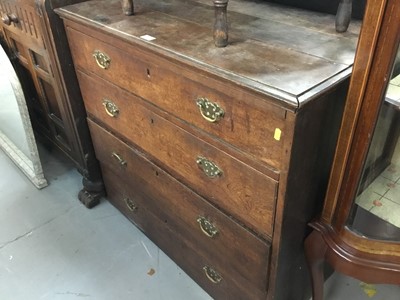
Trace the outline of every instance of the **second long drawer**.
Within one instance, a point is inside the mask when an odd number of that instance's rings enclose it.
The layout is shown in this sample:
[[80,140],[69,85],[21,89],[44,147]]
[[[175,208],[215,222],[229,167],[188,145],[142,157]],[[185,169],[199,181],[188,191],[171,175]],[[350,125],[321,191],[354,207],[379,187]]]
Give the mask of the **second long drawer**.
[[[137,146],[150,155],[177,178],[184,182],[200,194],[242,222],[247,226],[267,238],[272,236],[277,188],[277,182],[264,174],[254,169],[210,144],[205,142],[154,112],[155,108],[141,99],[111,84],[98,79],[97,85],[92,78],[86,78],[94,86],[98,87],[93,95],[103,94],[104,98],[95,97],[90,93],[84,93],[84,100],[87,112],[103,123],[113,131]],[[99,160],[103,156],[110,160],[110,154],[98,152]]]

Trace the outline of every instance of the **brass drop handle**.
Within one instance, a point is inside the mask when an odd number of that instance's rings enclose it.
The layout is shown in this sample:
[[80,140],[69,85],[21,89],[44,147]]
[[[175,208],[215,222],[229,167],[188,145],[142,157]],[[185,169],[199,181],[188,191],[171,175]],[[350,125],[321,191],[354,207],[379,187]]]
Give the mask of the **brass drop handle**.
[[197,222],[199,223],[200,228],[205,235],[211,238],[215,237],[218,233],[219,232],[215,225],[213,224],[208,220],[204,217],[200,216],[197,218]]
[[197,165],[201,168],[206,175],[206,176],[210,178],[214,178],[218,177],[222,175],[222,170],[214,163],[206,158],[199,156],[196,161]]
[[207,99],[207,98],[202,97],[197,99],[196,103],[199,108],[202,117],[208,121],[213,123],[219,121],[224,115],[224,110],[217,104]]
[[18,17],[14,14],[3,14],[1,20],[2,18],[2,22],[6,25],[10,25],[12,23],[17,23],[19,22]]
[[103,105],[107,114],[108,115],[112,117],[117,117],[119,113],[119,109],[117,105],[115,103],[108,99],[103,99]]
[[125,167],[127,166],[127,162],[118,154],[114,152],[112,152],[111,156],[118,162],[121,167]]
[[221,282],[223,278],[222,277],[218,272],[211,267],[207,266],[204,266],[203,269],[207,277],[212,283],[217,284]]
[[129,210],[132,211],[132,212],[137,210],[138,208],[137,206],[132,199],[128,198],[124,198],[124,200]]
[[95,50],[92,55],[94,57],[97,64],[100,68],[104,69],[108,69],[111,63],[111,60],[109,56],[103,52],[99,51],[100,50]]

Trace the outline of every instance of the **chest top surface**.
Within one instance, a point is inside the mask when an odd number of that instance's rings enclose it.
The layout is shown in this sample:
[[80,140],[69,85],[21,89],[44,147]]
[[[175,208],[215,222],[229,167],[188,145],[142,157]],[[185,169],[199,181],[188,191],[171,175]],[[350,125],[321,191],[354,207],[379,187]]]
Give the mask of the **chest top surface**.
[[[95,0],[67,6],[57,10],[61,16],[112,34],[128,42],[151,50],[170,58],[178,60],[262,94],[276,98],[286,107],[296,109],[350,74],[357,44],[360,22],[356,21],[352,22],[347,33],[335,33],[334,16],[285,7],[261,1],[230,0],[228,5],[229,45],[223,49],[214,46],[212,35],[212,28],[214,21],[214,9],[212,0],[134,0],[135,15],[129,16],[123,15],[120,0]],[[153,39],[147,40],[150,35]]]

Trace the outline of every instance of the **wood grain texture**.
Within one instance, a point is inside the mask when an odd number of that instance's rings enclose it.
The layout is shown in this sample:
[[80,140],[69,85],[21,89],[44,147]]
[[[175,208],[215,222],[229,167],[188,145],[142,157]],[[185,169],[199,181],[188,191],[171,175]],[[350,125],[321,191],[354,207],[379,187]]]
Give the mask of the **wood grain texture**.
[[[127,189],[122,186],[129,186],[129,190],[133,191],[133,196],[140,194],[147,198],[146,202],[138,204],[138,211],[143,206],[152,211],[172,229],[191,242],[198,252],[214,261],[214,265],[243,285],[253,285],[258,289],[265,292],[269,257],[269,245],[243,228],[190,190],[185,187],[161,169],[152,164],[113,136],[94,123],[89,122],[90,126],[95,138],[96,151],[104,169],[111,170],[113,175],[106,179],[109,185],[119,186],[122,190]],[[203,234],[196,220],[200,216],[207,217],[218,229],[218,233],[213,239]],[[122,168],[111,157],[111,152],[116,152],[127,161],[126,167]],[[135,211],[131,212],[123,201],[117,205],[130,218],[134,218]],[[247,251],[243,252],[242,245],[251,245]],[[111,196],[115,188],[111,187],[108,190]]]
[[[90,86],[92,88],[84,99],[88,113],[104,123],[113,131],[121,135],[124,139],[128,140],[150,155],[179,179],[195,189],[198,193],[206,197],[216,205],[229,212],[255,231],[259,231],[263,236],[268,237],[272,236],[273,216],[275,204],[277,185],[275,181],[222,152],[215,147],[202,141],[154,113],[146,103],[131,95],[126,94],[116,87],[103,82],[100,89],[92,80],[88,86],[85,81],[81,79],[81,86],[85,85],[84,90]],[[222,175],[217,178],[208,178],[197,165],[196,161],[199,156],[204,157],[217,164],[222,170]],[[109,97],[119,108],[120,112],[117,118],[108,117],[104,109],[102,99]]]
[[[301,110],[298,114],[287,116],[291,119],[295,119],[293,131],[293,138],[286,147],[290,149],[286,155],[288,170],[282,170],[283,174],[287,173],[287,177],[280,181],[278,202],[271,261],[272,272],[275,276],[270,278],[270,292],[268,299],[309,299],[310,293],[310,285],[303,247],[304,240],[311,230],[307,228],[307,223],[314,219],[321,209],[328,181],[336,144],[348,85],[348,81],[339,86],[334,86],[330,92],[319,98],[317,102],[306,109]],[[281,283],[291,281],[291,289],[284,288]],[[288,264],[287,258],[291,258]]]
[[361,281],[373,284],[400,284],[400,262],[399,257],[383,254],[372,254],[365,251],[361,251],[344,242],[344,239],[335,232],[334,228],[329,225],[315,222],[312,226],[314,230],[307,239],[305,245],[308,256],[308,263],[313,273],[313,299],[318,300],[322,300],[323,290],[323,274],[315,269],[323,267],[324,262],[328,263],[337,271],[349,276],[354,277]]
[[[282,140],[284,139],[285,110],[274,108],[265,104],[265,100],[253,97],[242,92],[236,93],[228,96],[225,91],[229,90],[227,86],[221,85],[220,89],[211,88],[212,82],[205,79],[201,82],[196,82],[182,76],[181,70],[175,65],[144,53],[138,52],[126,53],[106,43],[101,42],[71,28],[67,29],[70,39],[70,44],[77,68],[88,74],[93,73],[125,89],[130,91],[160,107],[172,115],[180,118],[185,122],[192,124],[250,154],[276,169],[280,169],[280,157],[282,142],[273,138],[276,127],[283,131]],[[207,122],[201,115],[196,102],[200,98],[206,98],[218,104],[225,112],[221,120],[214,123]],[[92,55],[95,50],[100,50],[108,55],[112,61],[108,69],[102,70],[98,67]],[[260,122],[266,123],[263,127],[259,126]],[[102,40],[107,40],[107,36],[102,36]],[[256,103],[252,107],[250,103]]]
[[[229,1],[228,16],[231,23],[230,44],[224,49],[215,49],[212,39],[213,2],[188,0],[138,1],[136,16],[122,17],[119,2],[93,1],[56,10],[64,18],[83,95],[97,149],[97,154],[111,182],[110,198],[121,197],[118,190],[135,193],[146,199],[167,199],[160,202],[160,208],[174,203],[188,190],[192,190],[221,213],[228,215],[238,228],[251,231],[268,245],[269,260],[261,259],[253,277],[231,260],[225,264],[241,270],[242,276],[225,266],[219,266],[232,280],[220,289],[206,288],[215,299],[307,299],[309,287],[303,248],[304,239],[310,231],[306,225],[321,209],[339,127],[357,38],[357,30],[351,27],[348,33],[339,36],[334,30],[334,17],[281,7],[258,1]],[[180,217],[181,221],[169,221],[179,231],[174,233],[181,247],[198,248],[198,257],[190,251],[185,259],[179,258],[172,246],[159,237],[155,228],[142,229],[162,247],[166,246],[172,258],[180,261],[185,271],[202,284],[195,262],[208,256],[201,250],[211,244],[196,238],[188,218]],[[205,124],[193,102],[200,94],[221,105],[227,114],[216,124]],[[106,150],[119,144],[109,140],[118,139],[143,154],[150,163],[136,169],[128,166],[142,166],[137,162],[130,162],[132,154],[126,147],[118,148],[121,158],[114,160]],[[200,154],[220,166],[223,172],[220,178],[208,179],[194,163]],[[99,69],[91,55],[96,49],[110,56],[110,64],[105,70]],[[118,114],[114,117],[108,116],[103,105],[103,97],[118,105]],[[249,252],[251,264],[257,256],[253,239],[241,247],[242,253]],[[195,216],[199,204],[183,205],[179,215]],[[154,218],[166,219],[169,211],[153,207]],[[127,162],[125,170],[114,166],[120,159]],[[139,37],[145,34],[153,36],[156,40],[146,41]],[[231,294],[230,283],[239,294]],[[258,287],[265,284],[264,288],[252,288],[251,282]],[[161,174],[169,173],[171,181]],[[145,200],[152,207],[154,200]],[[283,130],[280,138],[276,128]],[[105,130],[110,139],[100,133]],[[158,177],[152,166],[157,166]]]
[[[170,228],[167,223],[154,212],[146,207],[146,205],[149,199],[133,191],[126,185],[121,185],[117,182],[110,183],[109,179],[114,176],[106,168],[104,172],[107,188],[110,192],[109,198],[114,205],[124,213],[126,213],[126,209],[120,205],[127,196],[137,202],[139,206],[137,213],[127,215],[134,224],[152,238],[155,243],[184,270],[205,290],[216,298],[223,299],[239,299],[243,300],[250,299],[263,299],[264,292],[253,286],[245,285],[247,286],[240,285],[231,274],[227,274],[217,269],[218,261],[209,257],[209,254],[205,257],[198,251],[197,246],[192,244],[190,239],[185,239],[182,234]],[[222,279],[219,284],[212,283],[205,275],[203,269],[204,266],[211,266],[221,273]]]
[[[273,17],[267,2],[257,5],[265,13],[264,17],[251,15],[253,11],[245,6],[242,13],[228,12],[231,25],[231,40],[229,46],[224,48],[215,48],[210,33],[214,12],[213,7],[194,1],[182,2],[178,0],[162,1],[143,1],[137,0],[137,15],[124,19],[120,13],[120,2],[107,2],[107,9],[102,2],[91,2],[58,10],[59,14],[82,24],[91,24],[107,33],[116,35],[128,42],[144,46],[160,55],[183,60],[189,65],[194,65],[213,74],[217,73],[230,81],[240,82],[240,85],[280,100],[291,108],[300,106],[299,98],[302,94],[331,78],[335,77],[352,65],[358,34],[350,33],[345,35],[337,34],[330,23],[331,30],[320,30],[331,21],[323,18],[314,18],[314,25],[317,29],[303,24],[296,19],[290,21],[283,10],[274,10],[284,21],[279,22],[277,16]],[[147,43],[139,37],[145,34],[153,36],[155,40]],[[180,33],[171,40],[170,32]],[[97,10],[92,10],[92,3],[96,3]],[[106,16],[99,11],[107,11]],[[234,0],[229,3],[235,5]],[[77,19],[77,15],[83,16]]]

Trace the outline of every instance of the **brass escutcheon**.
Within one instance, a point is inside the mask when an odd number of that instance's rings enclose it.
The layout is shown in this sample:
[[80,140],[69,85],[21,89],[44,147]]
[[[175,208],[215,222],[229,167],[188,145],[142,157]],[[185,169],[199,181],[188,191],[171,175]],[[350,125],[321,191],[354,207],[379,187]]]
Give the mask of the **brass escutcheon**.
[[119,109],[117,105],[110,100],[108,99],[103,99],[103,105],[107,114],[112,117],[116,117],[119,113]]
[[197,219],[198,224],[199,222],[200,228],[205,235],[211,238],[212,238],[217,235],[219,231],[218,230],[214,224],[213,224],[208,220],[205,217],[199,216]]
[[111,61],[110,57],[106,54],[98,50],[95,50],[93,53],[93,57],[94,57],[98,66],[103,69],[108,69],[110,65]]
[[130,211],[134,211],[138,209],[137,205],[129,198],[124,198],[124,200],[127,206]]
[[208,266],[204,266],[203,269],[207,277],[212,283],[217,284],[221,282],[223,278],[222,277],[219,273],[212,268]]
[[125,167],[127,166],[127,162],[118,154],[114,152],[112,152],[111,156],[116,159],[118,163],[119,163],[121,167]]
[[204,157],[198,156],[196,162],[206,175],[206,176],[210,178],[214,178],[218,177],[222,175],[222,170],[214,163]]
[[217,104],[210,101],[206,98],[202,97],[197,99],[196,103],[200,110],[200,112],[203,118],[210,122],[216,122],[220,120],[224,115],[224,110]]

